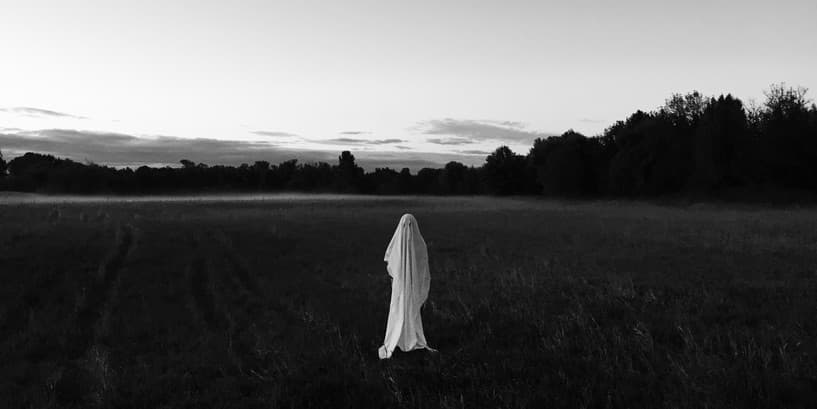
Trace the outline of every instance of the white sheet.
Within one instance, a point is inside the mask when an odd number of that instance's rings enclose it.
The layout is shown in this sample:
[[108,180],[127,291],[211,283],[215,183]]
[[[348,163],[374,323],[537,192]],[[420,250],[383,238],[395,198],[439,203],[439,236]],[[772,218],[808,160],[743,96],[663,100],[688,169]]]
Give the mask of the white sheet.
[[427,344],[424,334],[421,317],[421,307],[427,298],[430,286],[430,279],[426,244],[420,232],[418,223],[412,214],[404,214],[401,219],[387,248],[384,259],[387,264],[387,270],[392,279],[392,287],[390,307],[384,343],[378,350],[379,359],[390,358],[396,347],[406,352],[417,349],[428,349],[434,351]]

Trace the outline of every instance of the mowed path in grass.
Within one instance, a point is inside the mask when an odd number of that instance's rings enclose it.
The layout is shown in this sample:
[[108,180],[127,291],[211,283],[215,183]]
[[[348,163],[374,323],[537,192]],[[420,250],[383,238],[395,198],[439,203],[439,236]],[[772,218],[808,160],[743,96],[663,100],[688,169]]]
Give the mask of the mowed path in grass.
[[[522,199],[323,196],[298,195],[127,201],[30,197],[0,203],[0,407],[176,407],[185,405],[318,407],[339,406],[468,407],[693,406],[809,407],[817,388],[817,209],[713,206],[665,206],[627,202],[564,202]],[[428,245],[433,286],[423,316],[428,341],[441,352],[397,353],[392,361],[378,361],[376,352],[385,329],[390,283],[382,257],[398,219],[406,211],[415,214]]]

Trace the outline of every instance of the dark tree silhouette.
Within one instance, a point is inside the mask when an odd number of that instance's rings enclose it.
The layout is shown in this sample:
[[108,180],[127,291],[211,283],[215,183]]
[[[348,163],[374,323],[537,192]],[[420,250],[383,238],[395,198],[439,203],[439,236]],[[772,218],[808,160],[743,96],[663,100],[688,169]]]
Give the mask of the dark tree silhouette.
[[253,166],[253,171],[255,179],[255,183],[259,190],[263,190],[266,186],[266,182],[268,174],[270,170],[270,163],[267,161],[256,161]]
[[735,185],[745,183],[750,171],[751,163],[746,162],[746,155],[748,151],[748,124],[746,115],[741,101],[729,95],[725,96],[721,95],[718,99],[711,99],[702,114],[700,123],[696,130],[694,138],[694,169],[691,180],[691,186],[696,189],[708,190],[722,187],[728,185]]
[[659,114],[665,117],[674,127],[689,128],[693,128],[704,113],[707,103],[706,99],[697,91],[686,94],[673,94],[659,110]]
[[487,192],[492,194],[503,195],[518,194],[527,193],[533,190],[533,180],[535,171],[527,166],[525,157],[514,153],[508,146],[501,146],[486,158],[486,162],[483,167],[483,178]]
[[[604,138],[615,142],[615,153],[610,161],[607,193],[619,195],[656,195],[680,191],[686,185],[692,166],[692,135],[699,118],[698,111],[697,94],[693,93],[686,97],[678,97],[668,100],[668,105],[653,113],[638,111],[623,122],[618,122],[606,130]],[[687,105],[687,100],[693,101]]]
[[442,172],[442,169],[424,168],[419,170],[416,176],[416,193],[429,194],[440,194],[440,190],[439,179]]
[[0,150],[0,178],[4,178],[6,176],[7,170],[7,164],[3,157],[2,150]]
[[355,192],[360,189],[363,173],[363,169],[358,166],[355,162],[355,158],[350,151],[343,151],[338,158],[338,164],[336,168],[337,176],[337,187],[339,191],[346,192]]
[[273,171],[275,182],[274,186],[286,190],[291,189],[291,181],[295,179],[300,167],[296,158],[281,163]]
[[400,193],[413,193],[416,191],[413,185],[413,179],[409,168],[403,168],[400,172],[397,181],[399,188]]
[[801,87],[796,88],[788,87],[784,84],[775,84],[765,94],[767,99],[759,116],[759,137],[760,151],[763,155],[761,160],[766,169],[766,173],[771,182],[786,187],[817,188],[817,129],[814,125],[814,106],[809,107],[810,101],[805,97],[807,90]]
[[311,164],[300,164],[295,167],[287,184],[287,190],[306,191],[328,191],[333,182],[333,175],[331,166],[328,163],[322,162]]
[[593,194],[598,193],[598,176],[597,165],[601,159],[602,147],[598,139],[590,139],[572,129],[557,137],[537,138],[528,155],[529,162],[536,170],[536,180],[545,194],[554,195],[567,195],[571,196]]

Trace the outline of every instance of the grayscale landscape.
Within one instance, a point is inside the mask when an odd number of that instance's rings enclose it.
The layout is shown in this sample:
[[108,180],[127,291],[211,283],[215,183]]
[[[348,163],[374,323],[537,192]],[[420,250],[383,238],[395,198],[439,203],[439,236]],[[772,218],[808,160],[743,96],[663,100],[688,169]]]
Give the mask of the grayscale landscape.
[[817,398],[817,1],[483,0],[205,0],[0,0],[0,409],[384,408],[503,409],[816,409]]

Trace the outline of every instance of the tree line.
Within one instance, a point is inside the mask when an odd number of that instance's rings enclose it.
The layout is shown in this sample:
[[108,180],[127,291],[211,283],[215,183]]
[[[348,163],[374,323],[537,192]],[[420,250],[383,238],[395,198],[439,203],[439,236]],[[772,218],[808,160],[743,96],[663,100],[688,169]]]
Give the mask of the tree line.
[[516,153],[506,146],[498,147],[479,168],[451,161],[442,168],[424,168],[413,174],[407,169],[378,168],[368,173],[357,165],[351,152],[343,151],[334,165],[325,162],[301,163],[294,159],[277,164],[261,161],[237,166],[209,165],[182,159],[179,167],[121,169],[89,163],[85,164],[44,154],[28,153],[5,162],[0,152],[0,190],[74,193],[155,194],[210,191],[257,192],[292,191],[379,194],[478,194],[511,195],[543,194],[554,196],[592,197],[607,196],[645,197],[678,194],[714,195],[733,189],[752,191],[772,189],[817,192],[817,106],[806,97],[807,89],[779,84],[765,92],[766,99],[761,105],[747,104],[729,94],[708,98],[697,92],[672,95],[662,106],[650,112],[638,111],[607,128],[602,134],[590,138],[570,129],[562,135],[536,139],[526,155]]

